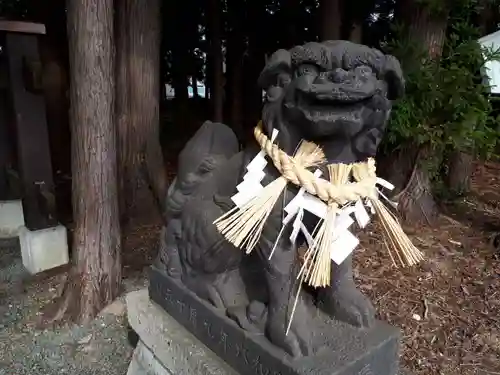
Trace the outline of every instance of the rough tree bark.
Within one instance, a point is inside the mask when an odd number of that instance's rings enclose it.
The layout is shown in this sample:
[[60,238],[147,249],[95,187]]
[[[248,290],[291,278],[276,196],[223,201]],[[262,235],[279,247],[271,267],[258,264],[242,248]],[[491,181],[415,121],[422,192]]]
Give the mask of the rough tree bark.
[[209,0],[208,5],[207,20],[210,45],[209,61],[210,73],[210,87],[211,96],[210,100],[212,108],[212,120],[215,122],[223,122],[224,91],[223,60],[221,38],[221,30],[222,26],[221,21],[221,7],[220,0]]
[[446,37],[447,19],[448,13],[436,14],[432,14],[426,7],[415,0],[412,0],[409,5],[409,9],[406,10],[406,14],[409,18],[405,23],[408,27],[408,31],[412,38],[423,47],[428,54],[430,58],[438,58],[441,54]]
[[44,315],[49,320],[59,319],[66,316],[78,322],[84,322],[90,320],[103,308],[118,296],[121,284],[120,229],[118,214],[117,184],[116,177],[116,143],[114,105],[115,88],[114,83],[114,59],[113,0],[68,0],[68,27],[70,70],[70,118],[72,136],[73,209],[75,220],[73,251],[73,267],[69,274],[55,313]]
[[341,0],[320,0],[321,34],[321,40],[336,40],[341,39],[341,27],[342,17]]
[[[394,182],[400,192],[395,196],[399,201],[399,210],[404,220],[413,223],[432,223],[438,213],[438,207],[433,196],[430,177],[422,162],[432,157],[429,146],[418,147],[410,141],[401,151],[394,153],[387,158],[382,158],[382,168],[390,180]],[[431,14],[425,6],[417,0],[405,0],[398,4],[399,8],[395,11],[402,19],[410,36],[426,50],[431,58],[436,58],[440,56],[446,36],[447,14],[443,12],[437,15]],[[404,12],[400,10],[405,7]]]
[[449,190],[453,195],[460,196],[468,193],[470,190],[471,177],[473,172],[473,163],[474,159],[471,153],[458,151],[451,152],[448,162],[448,171],[445,182]]
[[160,89],[160,0],[122,0],[117,4],[118,24],[117,37],[118,41],[117,62],[117,131],[119,142],[119,152],[120,204],[122,223],[126,222],[135,206],[139,189],[150,186],[156,202],[162,213],[167,190],[167,180],[162,151],[160,145],[159,123]]
[[115,12],[116,17],[115,22],[116,58],[116,101],[115,105],[116,115],[117,144],[118,176],[119,206],[120,217],[122,224],[125,224],[128,217],[128,208],[135,200],[135,189],[128,190],[132,185],[126,181],[135,181],[131,179],[126,158],[131,152],[128,147],[134,148],[129,144],[135,141],[135,138],[129,136],[130,113],[129,98],[130,94],[129,75],[129,66],[128,62],[129,58],[129,26],[128,21],[129,13],[128,8],[129,4],[128,0],[114,0]]

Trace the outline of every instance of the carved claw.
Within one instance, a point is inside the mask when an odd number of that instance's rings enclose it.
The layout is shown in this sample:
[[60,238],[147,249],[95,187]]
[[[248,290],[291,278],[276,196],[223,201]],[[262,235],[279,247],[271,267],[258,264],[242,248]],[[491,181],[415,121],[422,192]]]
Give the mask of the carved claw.
[[258,301],[253,301],[247,306],[242,305],[236,306],[232,306],[227,309],[226,313],[229,317],[237,322],[239,326],[245,330],[255,333],[262,334],[265,328],[265,321],[267,317],[267,313],[266,306],[262,303]]
[[368,328],[372,326],[375,320],[375,310],[370,300],[358,290],[354,284],[329,290],[329,292],[324,294],[321,303],[323,309],[337,319],[345,322],[357,327],[361,327]]
[[213,286],[209,280],[197,278],[185,278],[183,280],[184,284],[200,298],[211,303],[214,307],[225,311],[226,307],[222,298],[217,289]]
[[218,289],[214,288],[211,284],[206,286],[207,294],[207,300],[215,306],[216,308],[221,309],[225,309],[226,307],[221,296],[217,290]]
[[273,344],[280,347],[294,357],[309,356],[312,352],[311,328],[307,325],[310,321],[311,315],[305,304],[304,300],[300,297],[289,332],[286,335],[286,331],[288,324],[288,320],[285,307],[274,312],[268,312],[268,319],[266,329],[266,335]]
[[295,332],[293,326],[286,336],[286,327],[277,327],[277,325],[269,324],[266,330],[267,336],[271,342],[275,345],[280,347],[288,353],[294,357],[300,357],[309,355],[311,351],[310,347],[310,343],[308,339],[309,334],[308,332],[300,333]]

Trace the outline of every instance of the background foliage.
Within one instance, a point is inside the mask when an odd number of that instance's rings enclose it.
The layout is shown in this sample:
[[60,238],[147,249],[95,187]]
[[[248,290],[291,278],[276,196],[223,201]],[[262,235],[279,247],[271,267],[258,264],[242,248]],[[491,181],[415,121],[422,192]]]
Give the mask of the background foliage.
[[406,96],[397,103],[392,112],[384,145],[384,152],[391,152],[411,140],[421,147],[426,147],[431,150],[427,154],[433,156],[424,161],[434,180],[438,179],[441,163],[452,150],[464,150],[485,158],[490,157],[495,150],[500,136],[500,118],[494,114],[493,107],[498,99],[489,93],[490,89],[485,78],[484,62],[500,59],[500,51],[482,48],[477,41],[481,35],[473,20],[477,15],[476,2],[469,1],[460,7],[454,7],[449,18],[449,24],[442,54],[439,58],[432,59],[406,34],[401,26],[393,28],[394,37],[384,45],[384,50],[398,57],[402,63],[406,79]]

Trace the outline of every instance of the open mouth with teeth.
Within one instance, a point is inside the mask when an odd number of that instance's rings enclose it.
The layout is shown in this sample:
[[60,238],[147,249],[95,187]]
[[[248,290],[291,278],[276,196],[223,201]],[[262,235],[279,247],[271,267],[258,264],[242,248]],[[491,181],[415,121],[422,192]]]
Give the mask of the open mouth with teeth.
[[375,85],[368,83],[353,87],[349,85],[335,84],[311,85],[307,89],[301,88],[296,88],[293,97],[289,97],[284,103],[285,110],[288,116],[298,124],[303,123],[302,130],[310,139],[321,137],[331,136],[348,137],[358,133],[364,127],[363,113],[368,104],[372,99],[375,93]]

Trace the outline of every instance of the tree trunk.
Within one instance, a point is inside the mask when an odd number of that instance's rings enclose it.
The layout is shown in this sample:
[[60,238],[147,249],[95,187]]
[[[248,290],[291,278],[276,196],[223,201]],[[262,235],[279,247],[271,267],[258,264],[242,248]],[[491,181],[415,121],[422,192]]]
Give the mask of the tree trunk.
[[184,67],[183,61],[185,61],[186,53],[180,51],[181,47],[174,49],[173,55],[172,74],[172,84],[175,94],[174,100],[178,110],[181,115],[187,114],[188,102],[188,75],[187,71]]
[[266,30],[262,26],[266,18],[266,13],[263,1],[247,2],[246,11],[246,27],[245,34],[248,35],[248,47],[244,66],[243,85],[244,89],[243,93],[244,119],[244,131],[245,139],[247,135],[251,137],[251,133],[250,129],[253,129],[261,117],[262,105],[262,90],[258,85],[258,78],[265,64],[265,52],[262,40],[267,37]]
[[434,59],[441,55],[446,36],[447,20],[447,14],[432,15],[426,7],[421,5],[416,2],[413,2],[411,7],[407,11],[407,15],[411,17],[408,30],[409,34],[415,41],[421,45],[424,50],[428,53],[430,58]]
[[373,7],[368,7],[367,4],[359,4],[355,2],[342,2],[341,5],[342,16],[341,31],[340,31],[342,39],[346,39],[352,42],[361,44],[363,37],[363,29],[365,20],[369,16],[373,9]]
[[117,10],[119,27],[118,31],[117,96],[117,106],[119,149],[119,167],[122,222],[131,217],[137,202],[139,188],[150,186],[156,202],[162,213],[167,187],[167,180],[162,151],[160,145],[159,125],[160,83],[160,0],[122,0]]
[[[399,203],[398,209],[405,220],[412,223],[433,222],[438,213],[438,207],[433,196],[430,176],[422,162],[434,156],[429,146],[416,147],[410,140],[408,145],[401,150],[391,155],[391,160],[388,165],[380,168],[397,187],[400,192],[397,196]],[[425,7],[416,0],[401,1],[408,7],[405,13],[399,11],[412,38],[422,45],[427,51],[431,58],[437,58],[441,54],[446,35],[447,15],[441,14],[437,16],[431,15]]]
[[445,182],[449,190],[453,195],[458,196],[466,194],[470,191],[470,182],[473,170],[473,158],[471,153],[462,152],[458,150],[451,153],[448,159],[448,171]]
[[64,288],[58,311],[51,319],[59,319],[66,315],[78,322],[84,322],[90,320],[104,307],[118,296],[121,284],[120,231],[118,212],[116,169],[116,143],[114,105],[115,86],[114,61],[113,0],[68,0],[68,25],[70,72],[70,120],[72,131],[73,210],[75,218],[75,225],[73,249],[74,265]]
[[325,40],[337,40],[341,38],[341,27],[342,17],[341,0],[321,0],[320,3],[321,28],[321,32],[320,39]]
[[479,18],[480,16],[479,24],[480,28],[481,36],[484,36],[492,33],[497,30],[497,26],[500,20],[500,9],[498,5],[493,2],[489,0],[480,0],[480,11]]
[[230,125],[240,139],[243,135],[243,105],[242,101],[243,79],[243,63],[245,48],[245,43],[242,25],[244,21],[244,13],[245,9],[240,0],[228,0],[229,21],[231,22],[228,37],[227,63],[228,79],[229,121]]
[[223,65],[223,60],[221,40],[221,13],[220,0],[209,0],[208,5],[208,31],[210,43],[210,48],[209,61],[211,80],[210,78],[211,88],[211,98],[210,102],[212,105],[212,120],[215,122],[223,122],[224,88]]
[[[182,37],[173,38],[172,47],[172,83],[175,93],[175,97],[174,102],[176,106],[175,110],[176,114],[176,121],[186,121],[190,114],[188,109],[189,97],[188,93],[189,79],[189,52]],[[181,35],[188,32],[185,20],[189,15],[185,3],[181,2],[174,5],[170,5],[168,10],[174,13],[174,21],[172,27],[166,29],[165,31],[171,32],[172,29]]]
[[286,32],[284,40],[284,44],[282,48],[289,49],[300,43],[300,31],[295,22],[300,16],[300,14],[303,10],[299,0],[284,0],[280,5],[284,14],[283,20],[285,27]]
[[136,131],[129,136],[136,137],[142,133],[140,146],[135,150],[136,158],[143,161],[147,180],[159,207],[162,208],[167,194],[167,179],[160,142],[160,116],[159,112],[160,96],[160,43],[161,39],[160,0],[131,0],[130,13],[130,28],[129,32],[131,45],[130,50],[131,57],[130,78],[130,85],[136,89],[131,89],[131,128]]
[[195,76],[192,76],[191,79],[191,85],[193,92],[193,98],[198,99],[199,97],[198,87],[197,84],[197,80]]
[[350,31],[349,40],[355,43],[359,43],[360,44],[362,43],[363,33],[363,24],[360,22],[356,22],[356,21],[352,23]]
[[129,102],[130,98],[129,57],[129,25],[128,12],[129,2],[126,0],[114,0],[116,18],[115,22],[116,50],[116,114],[117,146],[119,206],[120,217],[122,225],[126,224],[130,204],[135,201],[135,189],[128,190],[131,186],[134,179],[130,179],[127,156],[133,152],[129,148],[135,149],[129,142],[134,142],[135,137],[129,137],[130,117],[130,107]]

